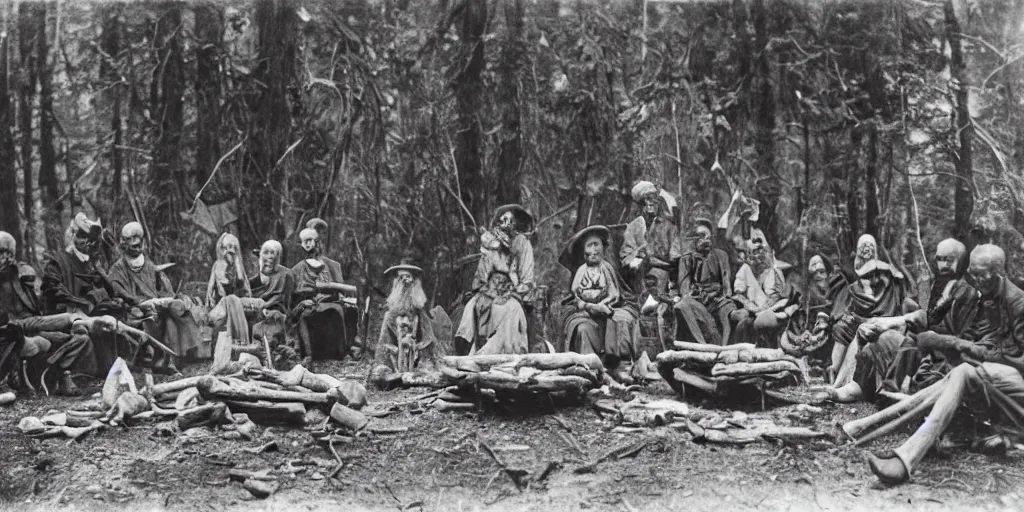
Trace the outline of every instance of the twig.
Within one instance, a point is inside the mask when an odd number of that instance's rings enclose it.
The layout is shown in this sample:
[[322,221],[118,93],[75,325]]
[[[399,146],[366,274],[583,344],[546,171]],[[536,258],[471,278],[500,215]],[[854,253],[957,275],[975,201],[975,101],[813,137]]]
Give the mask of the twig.
[[335,458],[337,462],[337,466],[332,471],[329,478],[333,479],[339,474],[344,465],[343,461],[334,446],[334,439],[333,437],[329,439],[328,446],[332,454]]
[[197,194],[189,211],[193,212],[204,190],[211,182],[219,168],[226,159],[243,145],[246,141],[248,136],[246,136],[240,142],[221,157],[215,165],[209,177]]
[[566,205],[559,208],[559,209],[535,223],[534,230],[536,230],[539,226],[557,216],[569,210],[576,205],[575,203],[571,203]]
[[519,479],[513,471],[508,468],[506,464],[499,459],[489,445],[480,439],[479,444],[484,450],[495,462],[499,467],[510,479],[516,486],[517,490],[522,491],[522,486]]

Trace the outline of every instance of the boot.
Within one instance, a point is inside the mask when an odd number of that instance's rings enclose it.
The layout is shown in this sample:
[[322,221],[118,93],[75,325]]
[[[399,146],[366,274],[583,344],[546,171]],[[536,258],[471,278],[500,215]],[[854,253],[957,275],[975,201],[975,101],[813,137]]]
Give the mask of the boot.
[[58,395],[69,396],[77,396],[81,394],[80,390],[75,384],[71,377],[70,371],[64,371],[61,375],[58,382],[56,392]]

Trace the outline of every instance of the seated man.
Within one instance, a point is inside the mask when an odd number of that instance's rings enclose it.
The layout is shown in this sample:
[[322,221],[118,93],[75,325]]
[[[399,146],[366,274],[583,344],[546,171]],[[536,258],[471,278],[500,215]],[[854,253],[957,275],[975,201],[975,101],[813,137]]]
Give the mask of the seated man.
[[49,329],[29,329],[28,338],[21,322],[29,320],[38,324],[41,312],[36,292],[36,274],[30,265],[14,260],[16,241],[9,233],[0,231],[0,381],[6,376],[15,376],[21,387],[33,389],[25,364],[37,357],[45,357],[45,368],[54,367],[59,378],[57,388],[58,394],[77,394],[77,389],[70,376],[70,370],[77,359],[89,345],[88,337],[72,334],[71,325],[56,325],[48,320],[41,323]]
[[252,297],[249,281],[246,275],[244,265],[240,257],[240,245],[237,237],[229,233],[223,233],[217,242],[216,249],[218,258],[212,267],[207,290],[207,307],[213,309],[225,296],[234,295],[241,297]]
[[637,289],[641,288],[637,285],[649,278],[654,284],[653,294],[667,294],[670,275],[682,253],[679,237],[678,229],[671,219],[666,218],[667,208],[658,188],[650,181],[640,181],[633,186],[632,193],[633,200],[642,206],[641,214],[627,225],[619,255],[623,271],[627,280]]
[[[924,422],[911,437],[888,457],[869,455],[869,467],[882,482],[893,484],[905,482],[929,450],[945,431],[962,403],[987,409],[1018,425],[1024,422],[1024,327],[1024,293],[1005,277],[1005,252],[995,245],[985,244],[977,247],[971,252],[968,280],[977,293],[954,298],[942,323],[950,328],[948,335],[929,331],[921,334],[918,339],[919,345],[943,350],[956,355],[964,362],[954,368],[942,383],[937,399]],[[1001,436],[992,439],[1004,449],[1006,444]]]
[[291,309],[291,300],[294,289],[294,280],[290,269],[280,264],[283,249],[281,244],[275,240],[267,240],[261,247],[259,255],[259,274],[250,280],[250,286],[255,300],[262,301],[262,307],[258,315],[254,314],[253,338],[265,340],[272,347],[286,345],[285,320]]
[[497,209],[492,221],[492,227],[481,235],[481,255],[472,284],[474,295],[465,306],[456,334],[457,342],[470,347],[470,354],[521,354],[528,352],[527,322],[523,303],[534,289],[534,266],[533,249],[522,228],[532,222],[532,217],[521,205],[505,205]]
[[131,309],[129,313],[129,324],[142,325],[144,330],[157,339],[162,341],[182,357],[201,358],[209,357],[209,351],[201,345],[200,325],[191,313],[191,299],[187,303],[174,297],[174,291],[165,273],[144,255],[144,233],[142,225],[137,222],[130,222],[123,227],[121,233],[121,245],[122,255],[112,264],[108,275],[115,292]]
[[357,292],[356,286],[344,284],[341,266],[338,262],[323,256],[317,230],[305,227],[300,233],[300,243],[307,256],[292,268],[291,272],[295,282],[295,289],[292,297],[293,309],[291,314],[298,324],[303,365],[308,367],[310,360],[329,358],[343,359],[355,347],[359,314],[356,306],[345,302],[344,295],[354,299]]
[[820,253],[812,256],[808,262],[808,273],[810,280],[804,292],[800,295],[797,308],[780,340],[780,347],[787,353],[794,356],[810,355],[816,359],[824,359],[829,354],[823,354],[817,357],[828,341],[828,319],[831,308],[836,296],[846,283],[842,274],[836,271],[834,266],[828,257]]
[[636,304],[626,299],[625,288],[617,272],[604,258],[604,253],[610,242],[610,231],[605,226],[591,226],[574,235],[568,245],[569,255],[559,259],[567,268],[577,266],[570,287],[571,296],[567,300],[575,306],[564,321],[565,336],[570,350],[584,354],[594,353],[600,355],[610,375],[619,382],[632,382],[626,373],[619,365],[623,362],[631,363],[635,359],[639,334],[638,313]]
[[796,309],[796,305],[787,306],[788,298],[786,294],[785,281],[781,271],[776,266],[774,255],[762,231],[758,229],[751,229],[749,261],[741,266],[733,285],[734,299],[743,307],[731,313],[730,317],[736,324],[736,335],[732,342],[751,342],[760,347],[776,348],[784,323]]
[[679,293],[674,306],[677,322],[676,340],[728,345],[732,328],[728,316],[737,308],[732,299],[732,278],[728,255],[724,250],[712,248],[712,236],[713,224],[708,219],[696,219],[693,234],[694,244],[692,250],[683,255],[679,262]]
[[951,304],[955,299],[977,293],[961,279],[960,264],[964,257],[966,249],[964,245],[955,239],[946,239],[939,243],[936,250],[936,260],[937,278],[931,289],[928,302],[930,306],[928,310],[921,309],[901,315],[870,318],[862,323],[858,329],[857,336],[864,344],[856,358],[852,381],[838,388],[829,389],[827,398],[842,402],[851,402],[863,398],[874,399],[876,392],[885,387],[892,391],[900,391],[905,381],[914,377],[925,356],[932,377],[926,382],[918,382],[922,386],[927,386],[952,369],[946,364],[943,353],[929,354],[917,347],[915,334],[928,330],[946,332],[947,327],[942,325]]
[[436,359],[453,353],[452,347],[441,347],[433,329],[433,320],[425,309],[427,300],[421,282],[422,268],[404,263],[388,268],[383,275],[392,279],[391,289],[386,301],[386,310],[378,340],[370,349],[374,356],[374,363],[369,380],[380,388],[387,389],[401,379],[401,373],[432,368]]
[[[123,314],[122,302],[111,297],[107,278],[98,260],[99,246],[102,229],[101,223],[89,220],[84,213],[78,213],[71,223],[66,234],[71,243],[64,250],[48,255],[42,278],[43,314],[54,315],[65,313],[78,313],[94,316],[110,313]],[[114,336],[104,336],[98,339],[91,339],[76,361],[73,370],[102,378],[116,358],[120,356],[128,358],[130,350],[125,340],[121,340]]]

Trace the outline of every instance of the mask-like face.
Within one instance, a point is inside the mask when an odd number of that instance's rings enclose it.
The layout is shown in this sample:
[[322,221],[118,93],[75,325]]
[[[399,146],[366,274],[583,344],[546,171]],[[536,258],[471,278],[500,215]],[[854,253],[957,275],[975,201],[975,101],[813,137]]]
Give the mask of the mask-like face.
[[498,228],[507,233],[512,233],[515,227],[515,216],[511,211],[507,211],[499,217]]
[[660,212],[661,204],[659,198],[656,196],[649,196],[644,199],[644,203],[642,208],[642,212],[645,219],[649,221],[653,220]]
[[400,270],[396,272],[396,279],[405,286],[409,286],[413,281],[414,277],[411,272],[404,270]]
[[13,251],[6,249],[0,249],[0,269],[4,269],[11,265],[14,261],[14,255]]
[[874,259],[877,259],[877,244],[874,238],[870,235],[862,235],[858,241],[855,262],[855,267],[858,268],[862,265]]
[[877,271],[871,273],[867,278],[873,293],[873,294],[877,295],[883,292],[889,283],[889,276],[886,272]]
[[822,258],[816,255],[817,256],[812,257],[808,265],[808,271],[812,279],[815,283],[820,285],[826,282],[828,278],[828,274],[827,269]]
[[269,275],[276,269],[280,256],[280,251],[275,247],[269,244],[265,244],[261,249],[259,257],[261,273]]
[[999,281],[999,275],[996,271],[993,264],[986,261],[971,261],[968,271],[967,278],[968,283],[984,296],[991,296],[998,289]]
[[752,235],[750,243],[751,255],[755,257],[762,257],[765,255],[767,244],[765,237],[759,231],[755,231]]
[[960,259],[963,257],[964,248],[960,243],[954,240],[945,240],[938,245],[935,256],[937,271],[940,276],[950,277],[956,274]]
[[233,237],[224,237],[219,247],[223,258],[228,262],[234,262],[240,249],[237,240]]
[[87,231],[80,230],[76,230],[74,236],[73,242],[74,246],[78,251],[88,255],[92,255],[98,247],[98,237],[91,236]]
[[316,230],[307,228],[300,232],[300,244],[309,257],[316,257],[320,255],[319,246],[319,235]]
[[703,254],[707,254],[710,250],[712,246],[711,233],[709,229],[706,226],[700,225],[695,229],[695,242],[696,250]]
[[590,265],[597,265],[601,260],[603,255],[604,247],[603,241],[600,237],[592,236],[587,239],[584,244],[584,254],[586,263]]

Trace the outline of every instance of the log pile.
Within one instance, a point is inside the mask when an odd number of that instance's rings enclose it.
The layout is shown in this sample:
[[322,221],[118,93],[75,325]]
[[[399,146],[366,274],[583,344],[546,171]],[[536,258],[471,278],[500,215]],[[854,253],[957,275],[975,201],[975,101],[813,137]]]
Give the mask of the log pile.
[[722,395],[730,384],[762,384],[766,381],[778,381],[793,377],[798,382],[807,382],[806,368],[802,361],[786,354],[782,350],[758,348],[751,344],[739,344],[727,346],[719,346],[675,341],[676,350],[661,352],[656,358],[658,373],[678,392],[683,393],[687,387],[697,389],[712,395]]

